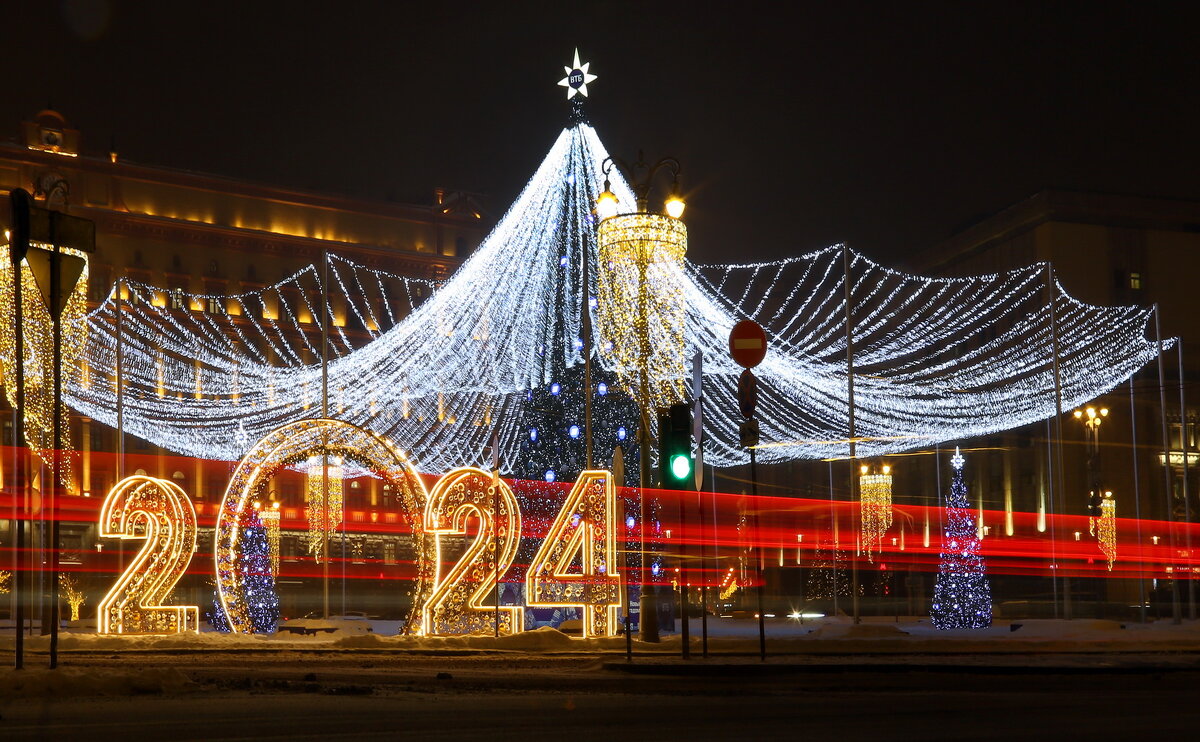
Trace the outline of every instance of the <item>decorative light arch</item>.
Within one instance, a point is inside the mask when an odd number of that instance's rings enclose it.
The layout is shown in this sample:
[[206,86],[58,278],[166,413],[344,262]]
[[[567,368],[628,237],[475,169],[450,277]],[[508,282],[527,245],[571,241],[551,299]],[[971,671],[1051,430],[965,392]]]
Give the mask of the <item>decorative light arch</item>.
[[419,473],[400,449],[388,439],[345,421],[322,418],[293,421],[270,432],[251,448],[235,469],[224,495],[217,522],[214,553],[218,594],[233,633],[254,633],[237,571],[236,547],[243,515],[269,484],[269,480],[278,471],[315,455],[340,456],[368,467],[391,486],[412,529],[418,571],[413,598],[413,607],[405,631],[415,631],[420,624],[420,611],[432,587],[435,550],[433,540],[422,528],[428,493]]

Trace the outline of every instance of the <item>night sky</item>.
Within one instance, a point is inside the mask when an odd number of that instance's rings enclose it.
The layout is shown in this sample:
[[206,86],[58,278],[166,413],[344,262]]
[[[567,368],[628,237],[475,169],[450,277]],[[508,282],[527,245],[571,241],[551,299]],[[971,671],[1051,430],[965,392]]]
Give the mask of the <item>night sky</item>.
[[836,3],[834,8],[787,3],[307,3],[135,2],[76,0],[62,3],[19,2],[6,10],[1,37],[8,61],[0,106],[0,135],[15,137],[20,123],[51,102],[83,135],[85,152],[105,154],[111,140],[126,160],[366,197],[427,203],[435,186],[484,193],[492,219],[500,218],[568,120],[564,89],[556,85],[576,45],[599,79],[589,87],[588,114],[612,153],[625,157],[675,155],[684,165],[692,259],[703,263],[782,258],[842,240],[885,262],[896,262],[1047,186],[1200,199],[1200,94],[1195,11],[1136,3]]

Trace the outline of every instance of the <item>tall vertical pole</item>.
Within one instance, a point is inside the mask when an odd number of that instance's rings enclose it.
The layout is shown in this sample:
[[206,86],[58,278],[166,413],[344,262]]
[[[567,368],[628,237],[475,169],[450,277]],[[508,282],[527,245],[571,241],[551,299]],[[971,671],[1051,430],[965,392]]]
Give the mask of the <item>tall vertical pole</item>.
[[115,372],[117,428],[117,460],[116,464],[118,481],[125,477],[125,449],[123,405],[124,401],[123,356],[123,309],[124,301],[121,294],[125,288],[125,281],[123,277],[118,277],[116,284],[116,292],[114,305],[115,319],[115,359],[116,367]]
[[50,495],[49,514],[50,586],[50,601],[48,613],[50,624],[49,655],[49,668],[57,668],[59,618],[59,521],[58,516],[61,492],[61,458],[63,433],[62,406],[62,334],[60,304],[62,291],[60,250],[55,232],[55,221],[53,213],[50,220],[51,238],[53,249],[50,266],[50,308],[52,324],[52,373],[53,395],[51,480],[47,490]]
[[[1183,474],[1182,485],[1184,509],[1184,529],[1185,547],[1190,557],[1191,549],[1189,467],[1190,454],[1188,417],[1185,400],[1185,373],[1183,359],[1183,343],[1181,337],[1177,343],[1179,367],[1179,377],[1181,451],[1183,455]],[[1187,582],[1188,592],[1188,616],[1191,621],[1196,619],[1195,581],[1189,569]]]
[[[24,413],[25,397],[25,375],[22,286],[23,280],[24,244],[17,246],[10,243],[10,256],[12,260],[15,325],[14,331],[15,349],[14,357],[15,373],[14,434],[16,492],[15,505],[18,516],[13,522],[16,530],[13,571],[16,627],[14,669],[23,669],[26,604],[26,532],[29,512],[28,507],[27,476],[28,468]],[[13,220],[16,222],[18,209],[26,208],[25,218],[28,218],[27,204],[22,204],[16,192],[12,193],[13,202]]]
[[750,459],[751,493],[754,504],[754,527],[758,586],[757,591],[757,606],[760,650],[760,660],[765,661],[766,654],[765,635],[765,617],[763,601],[763,594],[765,586],[763,558],[758,496],[756,461],[756,447],[752,445],[749,449]]
[[[494,637],[499,637],[501,590],[501,577],[504,566],[498,561],[501,553],[499,532],[500,528],[499,519],[499,494],[500,488],[499,467],[498,434],[494,429],[491,443],[492,495],[492,515],[493,551],[496,561],[495,584]],[[519,628],[513,625],[510,630],[515,633]]]
[[835,504],[833,463],[831,459],[828,463],[829,485],[830,519],[831,575],[833,610],[834,619],[839,615],[838,597],[839,588],[838,584],[837,563],[838,542],[837,517]]
[[[322,455],[322,521],[321,525],[323,618],[329,619],[329,580],[330,576],[329,561],[329,462],[327,438],[323,438]],[[327,420],[329,416],[328,399],[328,355],[330,315],[328,302],[329,268],[328,251],[322,251],[322,299],[321,394],[321,417]]]
[[[657,617],[657,598],[655,585],[647,583],[651,575],[647,562],[646,528],[648,515],[646,491],[649,482],[651,437],[649,408],[651,403],[649,380],[650,348],[647,323],[643,321],[640,325],[640,345],[641,371],[639,383],[641,418],[639,437],[639,476],[641,575],[641,587],[639,627],[641,641],[659,642],[659,629]],[[647,277],[649,256],[642,254],[638,256],[639,266],[639,314],[644,318],[648,315]],[[639,205],[640,209],[644,211],[644,205]]]
[[[1056,299],[1052,263],[1046,262],[1046,281],[1052,344],[1052,360],[1055,388],[1056,415],[1055,419],[1056,457],[1055,487],[1059,500],[1059,520],[1066,515],[1065,482],[1063,469],[1062,414],[1062,392]],[[1067,620],[1072,620],[1072,606],[1070,576],[1062,575],[1063,591],[1063,617]],[[1056,539],[1062,535],[1061,526],[1053,530]]]
[[1140,499],[1139,454],[1137,442],[1136,412],[1134,400],[1134,379],[1132,375],[1129,380],[1131,435],[1132,466],[1136,532],[1138,551],[1138,574],[1137,579],[1139,598],[1139,613],[1141,623],[1146,623],[1147,615],[1144,574],[1143,545],[1141,527]]
[[[1169,541],[1171,548],[1170,552],[1173,560],[1176,553],[1176,540],[1171,471],[1169,453],[1169,435],[1166,416],[1166,394],[1165,373],[1163,357],[1163,347],[1159,306],[1155,302],[1154,309],[1158,365],[1161,431],[1163,450],[1163,464],[1164,492]],[[1182,618],[1179,589],[1177,575],[1172,571],[1171,587],[1172,609],[1172,622],[1180,625]]]
[[582,274],[582,311],[581,322],[584,362],[584,414],[585,468],[591,470],[593,466],[592,411],[594,391],[592,386],[591,361],[593,343],[590,307],[590,255],[585,243],[581,248]]
[[[845,301],[846,366],[847,372],[849,461],[849,482],[850,502],[854,502],[856,498],[856,428],[854,390],[853,341],[852,336],[852,290],[849,248],[843,245],[844,289]],[[858,594],[859,590],[858,555],[856,550],[852,564],[851,596],[852,600],[853,620],[856,624],[861,621]],[[855,528],[856,542],[859,529]]]

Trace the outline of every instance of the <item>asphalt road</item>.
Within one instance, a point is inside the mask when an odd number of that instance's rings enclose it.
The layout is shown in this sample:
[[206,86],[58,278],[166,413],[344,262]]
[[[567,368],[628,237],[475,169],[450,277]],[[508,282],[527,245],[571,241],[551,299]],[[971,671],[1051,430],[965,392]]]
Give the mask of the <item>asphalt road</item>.
[[0,740],[262,740],[423,739],[522,740],[544,736],[569,739],[706,740],[802,739],[816,734],[848,740],[1124,740],[1190,738],[1200,726],[1200,657],[1174,655],[1035,657],[1000,664],[969,658],[911,658],[878,666],[859,657],[803,662],[794,658],[761,664],[749,658],[683,663],[639,661],[639,673],[625,672],[618,658],[491,655],[441,656],[275,652],[232,655],[228,653],[66,656],[66,670],[95,674],[177,669],[191,682],[168,693],[50,698],[42,694],[0,700]]

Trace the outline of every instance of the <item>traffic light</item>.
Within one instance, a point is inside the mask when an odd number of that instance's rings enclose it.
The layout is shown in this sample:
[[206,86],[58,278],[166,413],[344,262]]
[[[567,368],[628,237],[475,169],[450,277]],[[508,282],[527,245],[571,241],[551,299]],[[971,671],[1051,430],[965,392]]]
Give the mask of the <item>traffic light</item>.
[[659,421],[660,486],[665,489],[684,490],[694,489],[694,460],[692,456],[692,423],[690,406],[684,402],[673,405],[664,413],[660,412]]

